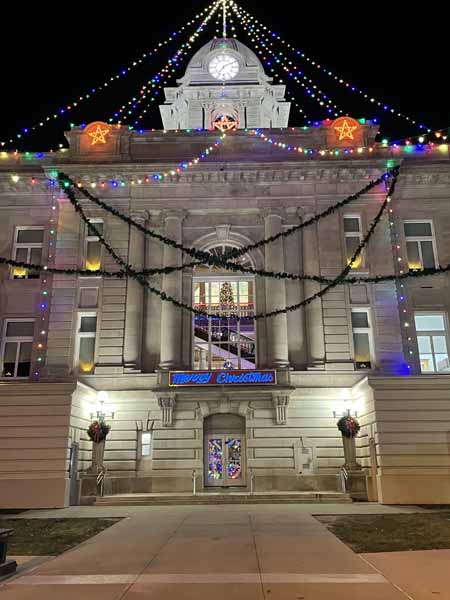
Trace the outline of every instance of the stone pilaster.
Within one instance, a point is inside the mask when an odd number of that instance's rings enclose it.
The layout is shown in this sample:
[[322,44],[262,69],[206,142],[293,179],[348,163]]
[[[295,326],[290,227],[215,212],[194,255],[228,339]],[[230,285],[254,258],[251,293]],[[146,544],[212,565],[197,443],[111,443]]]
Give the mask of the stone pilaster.
[[[270,365],[277,368],[285,368],[289,367],[288,348],[287,319],[287,314],[281,314],[267,319],[268,349],[268,356]],[[286,307],[286,294],[285,281],[268,278],[265,280],[266,296],[266,312],[270,312],[281,308],[282,309]],[[275,271],[284,271],[284,261],[283,240],[279,239],[274,242],[270,243],[265,246],[265,266],[266,270]],[[263,213],[265,224],[265,238],[270,237],[282,231],[282,216],[280,211],[276,209],[265,209]]]
[[[295,370],[304,370],[307,364],[307,345],[305,323],[305,311],[304,306],[287,314],[289,353],[289,360],[291,367]],[[284,238],[285,264],[285,271],[291,273],[302,273],[302,251],[301,232],[297,232]],[[303,281],[295,281],[285,280],[286,292],[286,304],[289,306],[300,303],[304,298],[304,290]],[[286,210],[287,219],[286,224],[287,228],[295,226],[301,221],[301,214],[296,207],[291,207]]]
[[[163,301],[161,315],[161,341],[160,368],[166,370],[178,367],[181,363],[181,356],[182,340],[180,339],[182,330],[182,318],[181,309],[169,302]],[[165,236],[178,242],[182,242],[182,225],[183,215],[182,211],[168,211],[163,214]],[[182,273],[178,271],[163,276],[163,281],[162,290],[167,294],[178,300],[182,301]],[[163,267],[179,265],[182,259],[180,251],[168,245],[164,245],[163,258]]]
[[[124,352],[123,356],[124,366],[133,369],[141,368],[142,333],[143,329],[143,313],[144,289],[142,285],[133,279],[127,278],[126,304],[124,346]],[[144,254],[145,250],[145,235],[131,225],[129,238],[128,261],[136,271],[140,271],[144,268],[145,262]],[[142,214],[132,215],[132,219],[144,226],[145,218]]]
[[[305,314],[308,351],[308,367],[319,368],[324,367],[325,359],[325,349],[323,317],[322,300],[318,299],[310,303],[305,308]],[[309,275],[320,275],[319,247],[318,234],[316,223],[303,228],[303,273]],[[321,287],[319,283],[312,281],[304,281],[304,293],[306,299],[320,291]],[[313,215],[305,215],[306,222]]]

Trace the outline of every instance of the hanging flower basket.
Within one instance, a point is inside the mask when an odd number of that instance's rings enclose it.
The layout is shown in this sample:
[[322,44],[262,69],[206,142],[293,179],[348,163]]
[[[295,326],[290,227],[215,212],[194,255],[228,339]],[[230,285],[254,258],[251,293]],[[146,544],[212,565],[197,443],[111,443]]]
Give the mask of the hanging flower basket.
[[110,426],[105,423],[106,422],[100,421],[93,421],[87,430],[88,435],[91,440],[95,443],[99,443],[105,440],[110,430]]
[[355,438],[360,430],[360,426],[358,421],[354,417],[348,416],[342,416],[337,423],[337,427],[344,437],[349,438]]

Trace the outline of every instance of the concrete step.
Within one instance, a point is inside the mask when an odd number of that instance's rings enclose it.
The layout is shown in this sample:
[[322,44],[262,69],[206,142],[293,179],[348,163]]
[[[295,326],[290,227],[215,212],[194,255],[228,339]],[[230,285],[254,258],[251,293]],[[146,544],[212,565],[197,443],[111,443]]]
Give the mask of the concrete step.
[[300,492],[256,493],[252,494],[244,492],[228,493],[220,493],[202,492],[194,496],[190,494],[129,494],[105,496],[96,498],[96,505],[103,506],[164,506],[187,505],[209,505],[232,504],[311,504],[319,503],[336,504],[351,503],[352,501],[348,494],[333,492]]

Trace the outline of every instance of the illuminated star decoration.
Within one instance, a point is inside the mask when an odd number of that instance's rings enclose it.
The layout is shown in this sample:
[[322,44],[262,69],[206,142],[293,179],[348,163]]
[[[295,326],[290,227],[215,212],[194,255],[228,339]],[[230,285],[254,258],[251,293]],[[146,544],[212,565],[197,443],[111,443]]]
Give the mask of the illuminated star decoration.
[[218,129],[223,132],[227,131],[238,128],[237,127],[237,121],[227,115],[222,115],[214,121],[214,125],[216,129]]
[[101,125],[99,124],[96,129],[91,132],[87,133],[92,138],[91,145],[94,145],[98,143],[106,144],[107,142],[106,137],[110,132],[111,131],[107,128],[103,129]]
[[346,118],[344,120],[341,126],[339,126],[335,127],[335,130],[339,132],[339,141],[346,140],[344,139],[354,140],[354,137],[353,132],[359,128],[355,125],[350,125]]

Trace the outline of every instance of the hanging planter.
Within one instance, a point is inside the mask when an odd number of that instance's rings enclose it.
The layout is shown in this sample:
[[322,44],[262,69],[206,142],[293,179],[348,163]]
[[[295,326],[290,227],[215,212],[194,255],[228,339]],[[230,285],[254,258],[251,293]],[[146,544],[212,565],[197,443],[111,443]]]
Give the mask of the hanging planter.
[[348,416],[342,416],[337,423],[337,426],[339,430],[345,438],[355,438],[360,430],[360,426],[358,421],[354,417]]
[[97,444],[103,442],[106,438],[110,430],[110,426],[105,423],[106,422],[100,421],[93,421],[87,430],[88,435],[91,441]]

